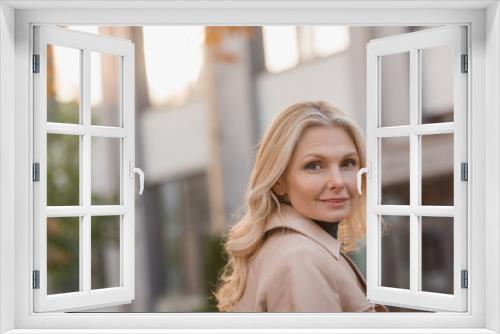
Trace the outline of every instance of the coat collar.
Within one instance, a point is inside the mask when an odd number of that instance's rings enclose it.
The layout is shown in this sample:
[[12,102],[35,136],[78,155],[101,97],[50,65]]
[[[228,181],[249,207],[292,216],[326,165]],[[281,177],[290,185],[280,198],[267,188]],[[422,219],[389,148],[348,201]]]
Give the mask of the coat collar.
[[338,260],[340,251],[340,242],[330,235],[312,220],[301,215],[289,205],[281,202],[281,209],[274,214],[269,220],[265,229],[265,232],[275,229],[285,227],[296,231],[306,236],[320,244],[322,246],[332,255]]

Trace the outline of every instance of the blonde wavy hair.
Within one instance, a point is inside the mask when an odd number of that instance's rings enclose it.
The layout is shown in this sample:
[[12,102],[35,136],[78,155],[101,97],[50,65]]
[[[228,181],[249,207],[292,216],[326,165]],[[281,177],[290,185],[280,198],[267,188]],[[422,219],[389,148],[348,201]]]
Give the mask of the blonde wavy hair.
[[[255,162],[250,178],[246,193],[244,205],[241,210],[243,214],[241,218],[229,231],[224,248],[228,257],[228,261],[218,282],[218,287],[214,293],[219,311],[232,311],[237,301],[242,297],[246,283],[249,260],[258,250],[264,242],[266,225],[275,212],[280,210],[280,200],[272,190],[276,183],[285,172],[296,146],[304,131],[310,127],[323,126],[337,126],[345,129],[354,142],[360,161],[360,166],[366,166],[364,138],[361,131],[354,121],[341,111],[324,101],[297,103],[282,111],[274,120],[263,136],[258,146]],[[350,215],[339,223],[338,238],[341,243],[342,251],[349,252],[357,250],[359,244],[365,237],[365,191],[363,191]],[[366,182],[362,182],[364,190]]]

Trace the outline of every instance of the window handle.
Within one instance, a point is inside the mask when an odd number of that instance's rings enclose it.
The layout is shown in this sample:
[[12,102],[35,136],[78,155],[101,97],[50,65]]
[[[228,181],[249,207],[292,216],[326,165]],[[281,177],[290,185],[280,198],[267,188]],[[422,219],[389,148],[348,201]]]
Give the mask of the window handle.
[[138,174],[139,176],[139,182],[140,186],[139,195],[142,195],[144,188],[144,173],[140,168],[134,167],[134,163],[130,161],[129,166],[130,173],[130,177],[132,180],[135,176],[135,174]]
[[359,194],[361,195],[362,193],[361,187],[362,183],[362,178],[361,180],[362,174],[366,173],[368,178],[369,177],[371,176],[370,172],[371,168],[370,163],[367,163],[367,167],[361,168],[357,173],[357,189]]

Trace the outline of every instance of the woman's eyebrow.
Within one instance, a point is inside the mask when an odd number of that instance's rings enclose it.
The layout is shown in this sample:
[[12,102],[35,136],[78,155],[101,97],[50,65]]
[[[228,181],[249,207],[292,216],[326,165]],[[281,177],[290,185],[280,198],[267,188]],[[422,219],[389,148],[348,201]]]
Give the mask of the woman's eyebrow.
[[[303,157],[303,161],[304,160],[311,157],[315,157],[324,158],[324,156],[320,154],[314,153],[310,153],[312,154],[307,154],[307,155]],[[358,156],[357,152],[353,151],[354,152],[350,152],[344,155],[343,158],[352,157],[350,156],[356,157]]]
[[320,158],[324,158],[321,154],[317,154],[313,153],[312,154],[308,154],[301,159],[304,160],[309,158],[312,157]]

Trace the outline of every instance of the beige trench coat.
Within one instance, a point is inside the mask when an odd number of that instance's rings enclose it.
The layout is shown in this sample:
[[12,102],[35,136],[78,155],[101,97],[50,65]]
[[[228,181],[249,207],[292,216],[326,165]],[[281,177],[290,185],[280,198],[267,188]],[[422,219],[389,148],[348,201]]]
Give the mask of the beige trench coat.
[[293,209],[290,205],[282,204],[280,213],[275,214],[270,220],[266,228],[266,239],[260,249],[250,260],[246,286],[242,297],[235,306],[234,312],[364,312],[387,311],[384,306],[371,304],[366,297],[366,282],[352,260],[340,252],[340,243],[313,221],[302,216]]

